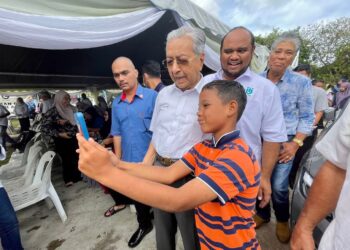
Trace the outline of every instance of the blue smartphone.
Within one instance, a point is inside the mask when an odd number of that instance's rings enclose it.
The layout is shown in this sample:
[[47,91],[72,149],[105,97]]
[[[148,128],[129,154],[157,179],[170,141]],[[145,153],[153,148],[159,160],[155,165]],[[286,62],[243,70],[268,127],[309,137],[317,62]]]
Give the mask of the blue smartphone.
[[79,129],[79,132],[83,134],[84,138],[87,140],[89,139],[89,135],[85,120],[83,115],[84,114],[80,112],[76,112],[74,115],[77,125]]

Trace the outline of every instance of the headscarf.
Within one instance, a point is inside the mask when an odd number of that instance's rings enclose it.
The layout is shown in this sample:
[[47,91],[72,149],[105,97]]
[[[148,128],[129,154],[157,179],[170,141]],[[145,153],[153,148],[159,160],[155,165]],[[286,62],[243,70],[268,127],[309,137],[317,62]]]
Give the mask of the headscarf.
[[76,122],[74,118],[74,107],[70,104],[66,107],[63,105],[64,99],[68,94],[68,96],[70,95],[66,92],[62,90],[60,90],[60,91],[56,93],[54,100],[54,104],[53,104],[57,110],[60,116],[64,119],[68,120],[72,125],[76,125]]
[[341,85],[346,88],[345,91],[338,91],[336,94],[336,107],[340,107],[339,106],[342,102],[342,101],[350,96],[350,90],[349,83],[347,82],[342,82]]

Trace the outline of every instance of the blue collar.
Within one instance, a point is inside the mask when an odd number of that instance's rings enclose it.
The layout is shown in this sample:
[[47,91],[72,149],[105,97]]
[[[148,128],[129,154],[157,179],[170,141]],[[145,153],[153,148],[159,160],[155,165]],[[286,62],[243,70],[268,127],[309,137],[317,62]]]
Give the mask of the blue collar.
[[161,82],[155,87],[154,91],[155,90],[157,92],[158,92],[166,86]]
[[[144,89],[141,85],[141,84],[138,83],[137,89],[135,94],[130,103],[132,103],[134,101],[135,97],[137,97],[141,99],[143,99],[144,95],[143,92],[144,94]],[[120,97],[120,98],[118,102],[120,103],[121,101],[125,101],[126,97],[125,93],[123,92]]]
[[212,137],[212,144],[214,148],[218,148],[221,147],[226,144],[240,137],[240,130],[235,130],[221,136],[217,142],[216,143],[214,137]]
[[[281,78],[277,83],[277,84],[282,82],[292,74],[292,70],[288,67]],[[261,75],[266,78],[268,79],[267,76],[269,69],[265,71],[261,74]]]

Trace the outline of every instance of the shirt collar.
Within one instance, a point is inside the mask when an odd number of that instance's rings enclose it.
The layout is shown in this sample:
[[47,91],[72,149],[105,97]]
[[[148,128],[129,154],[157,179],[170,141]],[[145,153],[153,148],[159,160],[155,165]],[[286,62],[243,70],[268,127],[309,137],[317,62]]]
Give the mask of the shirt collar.
[[240,130],[235,130],[221,136],[217,142],[215,142],[215,138],[213,136],[212,139],[212,143],[214,148],[218,148],[226,144],[235,139],[239,138],[240,132]]
[[164,86],[165,85],[161,82],[159,83],[158,84],[155,88],[154,90],[157,92],[159,92]]
[[[286,81],[284,80],[288,78],[291,73],[292,72],[290,68],[287,68],[282,77],[278,82],[279,83]],[[267,75],[269,70],[264,71],[261,75],[266,78],[267,78]]]
[[[240,82],[238,81],[243,80],[247,78],[247,80],[251,79],[252,77],[252,73],[249,67],[248,67],[246,71],[241,75],[235,79],[233,80]],[[222,69],[218,70],[215,76],[214,80],[223,80],[224,78],[224,74]]]
[[[143,96],[144,90],[144,88],[138,83],[137,89],[135,95],[133,96],[131,101],[129,102],[132,103],[134,101],[135,97],[135,96],[141,99],[143,99],[144,95]],[[124,101],[126,101],[126,95],[124,91],[123,91],[120,99],[119,102]]]

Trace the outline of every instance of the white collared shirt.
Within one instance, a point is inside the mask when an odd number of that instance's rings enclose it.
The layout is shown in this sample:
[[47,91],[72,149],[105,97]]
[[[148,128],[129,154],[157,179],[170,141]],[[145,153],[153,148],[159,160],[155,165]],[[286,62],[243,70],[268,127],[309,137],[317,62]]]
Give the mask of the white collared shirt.
[[[254,73],[248,68],[245,73],[240,76],[235,80],[241,84],[245,89],[247,96],[247,103],[241,118],[237,124],[237,129],[241,130],[241,136],[252,149],[256,157],[261,164],[262,150],[262,140],[270,142],[283,142],[287,141],[287,136],[281,101],[279,91],[277,87],[272,82],[265,78]],[[205,84],[215,80],[223,80],[223,71],[219,70],[218,72],[204,77]]]
[[349,154],[350,148],[350,104],[345,109],[341,117],[336,121],[332,127],[316,145],[316,149],[329,161],[341,169],[346,170],[346,176],[338,199],[335,211],[335,218],[327,228],[323,235],[318,249],[323,250],[331,249],[338,250],[349,249],[350,239],[348,229],[350,221],[349,211],[350,209],[350,158]]
[[199,102],[199,95],[204,84],[203,77],[201,79],[193,89],[182,91],[173,84],[164,88],[158,94],[151,122],[150,129],[153,133],[152,139],[152,143],[158,154],[164,157],[177,159],[182,157],[192,146],[204,139],[204,135],[201,130],[197,120],[197,114]]

